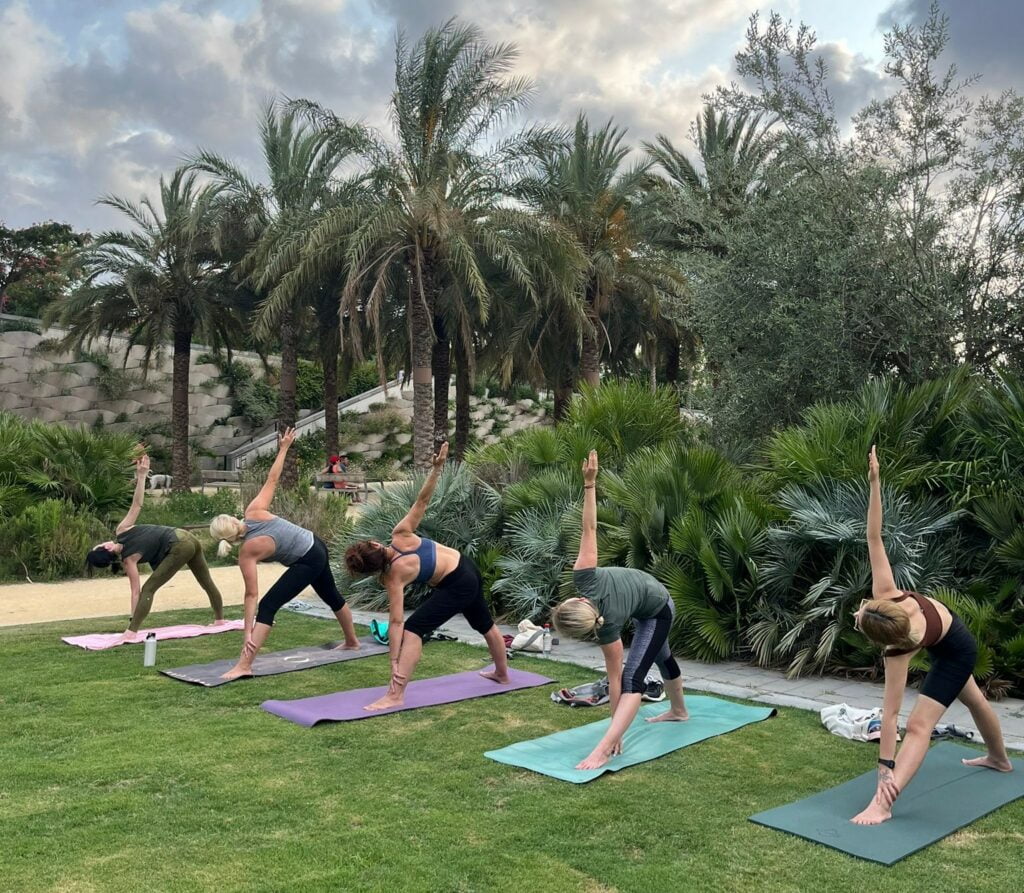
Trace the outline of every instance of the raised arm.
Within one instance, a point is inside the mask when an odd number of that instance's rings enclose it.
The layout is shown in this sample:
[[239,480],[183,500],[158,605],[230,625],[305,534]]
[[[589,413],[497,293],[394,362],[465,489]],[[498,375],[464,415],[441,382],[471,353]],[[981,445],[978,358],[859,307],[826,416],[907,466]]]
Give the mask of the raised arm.
[[150,467],[149,455],[143,454],[136,461],[136,481],[132,504],[128,512],[115,530],[118,535],[135,525],[143,505],[145,486]]
[[581,538],[578,556],[573,569],[578,570],[596,567],[598,562],[596,527],[597,516],[596,503],[596,479],[598,472],[598,458],[596,450],[592,450],[582,467],[584,482],[584,497]]
[[880,488],[880,471],[874,444],[869,455],[869,501],[866,528],[868,548],[872,574],[872,592],[875,599],[893,598],[899,595],[890,564],[886,554],[882,538],[882,504]]
[[432,461],[432,467],[413,505],[408,512],[394,528],[392,532],[392,537],[403,534],[414,534],[423,518],[448,455],[448,443],[444,442]]
[[270,469],[265,483],[259,492],[246,508],[246,515],[258,511],[269,512],[276,489],[277,484],[280,478],[287,453],[296,436],[295,428],[289,428],[279,435],[279,446],[278,453]]

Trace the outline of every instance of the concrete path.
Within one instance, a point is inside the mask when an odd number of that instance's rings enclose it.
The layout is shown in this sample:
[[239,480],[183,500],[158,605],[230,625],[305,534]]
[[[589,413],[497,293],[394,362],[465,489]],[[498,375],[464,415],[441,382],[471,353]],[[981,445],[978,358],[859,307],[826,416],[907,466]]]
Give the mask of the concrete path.
[[[686,689],[816,712],[827,706],[844,702],[854,707],[870,709],[881,705],[883,692],[882,683],[816,676],[788,679],[783,672],[763,669],[751,665],[734,662],[711,664],[679,659]],[[563,639],[552,650],[551,659],[605,672],[603,654],[596,644]],[[1006,699],[991,703],[1000,719],[1008,748],[1024,751],[1024,700]],[[483,638],[459,616],[444,624],[443,631],[456,637],[459,641],[484,646]],[[943,722],[952,723],[962,728],[974,729],[969,711],[956,701],[943,717]],[[334,620],[333,616],[324,605],[300,601],[285,606],[290,609]],[[355,622],[365,625],[372,619],[385,621],[388,614],[354,610]],[[907,689],[901,714],[905,722],[917,695],[916,689]],[[514,634],[518,631],[513,627],[499,626],[503,634]]]

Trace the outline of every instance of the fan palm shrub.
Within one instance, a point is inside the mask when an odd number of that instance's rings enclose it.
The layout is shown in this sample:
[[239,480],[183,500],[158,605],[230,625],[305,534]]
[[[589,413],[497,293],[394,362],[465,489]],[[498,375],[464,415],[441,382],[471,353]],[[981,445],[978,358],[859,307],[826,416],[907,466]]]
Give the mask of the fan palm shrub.
[[[873,667],[879,656],[853,628],[852,616],[860,599],[871,595],[871,574],[866,543],[866,517],[868,497],[867,481],[849,482],[825,480],[815,484],[785,487],[775,499],[788,518],[768,531],[767,555],[758,563],[763,593],[754,606],[747,634],[755,658],[761,665],[785,665],[794,676],[809,670],[823,671],[840,666]],[[925,593],[953,582],[958,512],[950,510],[945,502],[935,497],[913,496],[889,482],[881,488],[885,510],[884,540],[897,586]]]
[[606,562],[650,571],[666,585],[677,606],[677,620],[672,636],[672,646],[697,659],[718,660],[736,655],[740,645],[744,618],[756,595],[759,579],[757,561],[764,552],[772,507],[757,494],[738,468],[708,446],[687,447],[678,443],[642,450],[631,457],[621,475],[605,475],[602,498],[619,516],[617,522],[608,526],[600,545]]

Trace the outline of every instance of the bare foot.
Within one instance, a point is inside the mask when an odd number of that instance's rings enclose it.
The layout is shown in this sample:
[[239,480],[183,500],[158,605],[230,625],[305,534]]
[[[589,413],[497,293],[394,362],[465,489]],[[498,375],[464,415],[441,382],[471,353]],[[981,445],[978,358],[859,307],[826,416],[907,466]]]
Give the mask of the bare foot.
[[372,712],[402,706],[404,702],[404,696],[388,693],[373,703],[364,707],[364,710]]
[[361,649],[361,644],[358,640],[354,643],[343,643],[335,647],[334,651],[335,650],[357,651]]
[[218,618],[220,619],[215,619],[211,625],[214,626],[222,626],[230,622],[224,618]]
[[499,674],[496,670],[488,670],[486,671],[480,671],[479,675],[484,678],[494,681],[500,684],[510,684],[510,678],[507,673],[503,674]]
[[584,760],[577,764],[576,769],[587,770],[600,768],[606,764],[609,758],[608,755],[594,752]]
[[851,819],[851,822],[860,825],[877,825],[891,819],[891,810],[873,799],[869,806],[856,816]]
[[251,675],[251,666],[244,666],[240,663],[220,676],[221,678],[227,680],[231,680]]
[[121,644],[136,644],[142,642],[143,640],[141,631],[136,631],[126,630],[122,635]]
[[685,709],[682,713],[678,713],[671,709],[656,716],[648,718],[646,721],[650,723],[661,722],[682,722],[686,721],[690,718],[688,713]]
[[970,759],[963,759],[962,763],[966,766],[989,768],[1001,772],[1009,772],[1013,771],[1013,764],[1008,760],[999,761],[988,755],[982,757]]

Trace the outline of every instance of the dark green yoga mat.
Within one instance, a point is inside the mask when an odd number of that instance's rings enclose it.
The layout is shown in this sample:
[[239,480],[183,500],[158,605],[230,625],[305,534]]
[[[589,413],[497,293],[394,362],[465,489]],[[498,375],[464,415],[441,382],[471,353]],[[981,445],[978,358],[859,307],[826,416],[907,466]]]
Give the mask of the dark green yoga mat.
[[894,805],[892,819],[877,826],[857,826],[849,819],[863,810],[875,793],[878,772],[873,770],[836,787],[791,804],[763,812],[751,817],[752,822],[799,836],[867,860],[890,865],[935,842],[1006,804],[1024,796],[1024,767],[1015,762],[1016,771],[1009,773],[964,766],[960,759],[981,757],[981,751],[946,742],[931,748],[921,768]]
[[613,772],[663,756],[673,751],[765,719],[775,714],[775,708],[747,706],[707,696],[687,695],[686,702],[691,718],[685,722],[647,723],[645,719],[669,710],[668,702],[642,705],[637,718],[623,736],[623,753],[610,759],[602,768],[594,770],[576,770],[575,765],[587,757],[608,729],[610,718],[532,740],[521,742],[483,754],[495,761],[531,770],[561,780],[576,783],[588,782],[607,772]]

